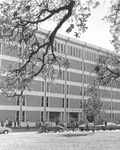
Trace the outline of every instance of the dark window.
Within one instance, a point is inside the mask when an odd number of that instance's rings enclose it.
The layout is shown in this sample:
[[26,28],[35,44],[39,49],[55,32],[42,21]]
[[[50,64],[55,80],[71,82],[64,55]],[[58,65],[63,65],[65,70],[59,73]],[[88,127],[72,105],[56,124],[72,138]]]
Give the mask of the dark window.
[[17,102],[17,105],[19,105],[19,97],[17,97],[17,101],[16,99]]
[[16,121],[19,122],[19,111],[17,111],[16,114]]
[[80,108],[82,108],[82,99],[80,99]]
[[46,101],[46,107],[48,107],[49,103],[49,98],[47,96]]
[[67,104],[66,106],[68,109],[69,105],[69,99],[67,97]]
[[22,98],[23,106],[25,106],[25,99],[26,99],[24,95]]
[[45,105],[44,104],[44,97],[42,96],[41,102],[41,106]]
[[63,95],[64,93],[64,89],[65,91],[64,87],[65,88],[63,84]]
[[64,108],[64,98],[62,98],[62,108]]
[[41,121],[43,121],[43,112],[41,112]]
[[25,111],[22,111],[22,122],[25,122]]

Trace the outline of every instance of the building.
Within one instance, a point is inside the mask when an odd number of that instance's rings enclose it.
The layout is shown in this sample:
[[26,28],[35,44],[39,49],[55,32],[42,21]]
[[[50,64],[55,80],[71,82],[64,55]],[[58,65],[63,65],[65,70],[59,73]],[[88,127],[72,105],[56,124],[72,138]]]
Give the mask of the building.
[[[22,115],[22,119],[23,125],[28,119],[33,126],[36,120],[43,121],[44,114],[46,111],[46,121],[70,121],[74,119],[80,121],[83,116],[82,107],[81,103],[88,98],[84,91],[88,85],[94,81],[95,74],[92,72],[95,66],[98,55],[101,55],[110,51],[97,46],[74,39],[61,35],[57,35],[56,38],[55,43],[57,47],[57,51],[69,59],[70,64],[69,68],[62,68],[62,73],[61,77],[55,80],[55,84],[51,86],[48,86],[47,79],[43,81],[43,78],[37,77],[35,78],[33,87],[31,92],[27,91],[25,93],[22,100],[22,104],[21,105],[16,97],[9,101],[2,95],[0,95],[0,122],[6,120],[6,117],[10,121],[15,121],[13,120],[20,121],[20,112]],[[114,88],[106,87],[102,87],[101,90],[102,96],[105,101],[104,107],[107,111],[101,116],[104,120],[111,121],[120,121],[120,93],[118,89]],[[19,61],[17,57],[16,51],[13,50],[9,55],[9,44],[7,47],[6,43],[1,43],[0,50],[0,63],[1,67],[6,68],[11,62],[15,62],[19,64]],[[49,32],[45,30],[38,31],[38,37],[40,37],[40,40]],[[18,52],[20,54],[20,48]]]

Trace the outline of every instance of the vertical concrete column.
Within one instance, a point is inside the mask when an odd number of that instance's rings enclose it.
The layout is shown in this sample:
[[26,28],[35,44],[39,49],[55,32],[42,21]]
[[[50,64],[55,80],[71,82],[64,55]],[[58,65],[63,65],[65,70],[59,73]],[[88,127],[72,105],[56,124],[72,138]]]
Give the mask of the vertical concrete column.
[[47,120],[49,123],[49,110],[47,113]]
[[79,112],[78,115],[78,122],[80,122],[81,116],[81,112]]
[[63,122],[62,116],[62,112],[60,112],[60,122]]
[[69,110],[68,113],[68,117],[67,121],[69,122]]
[[[83,45],[82,52],[82,104],[84,101],[84,47]],[[85,122],[85,116],[83,112],[82,111],[82,115]],[[82,107],[82,109],[83,109],[83,108]]]
[[112,90],[112,85],[111,87],[111,106],[110,104],[111,108],[111,119],[110,117],[111,121],[112,122],[114,118],[113,117],[113,103]]
[[46,122],[46,93],[47,85],[46,78],[45,76],[44,83],[44,106],[43,117],[43,121]]

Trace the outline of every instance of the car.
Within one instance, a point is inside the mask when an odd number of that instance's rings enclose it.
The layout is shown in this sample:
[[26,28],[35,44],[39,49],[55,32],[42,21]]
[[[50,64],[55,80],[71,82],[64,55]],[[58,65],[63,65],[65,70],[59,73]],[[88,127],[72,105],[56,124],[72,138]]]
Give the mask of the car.
[[7,133],[12,132],[12,129],[8,127],[0,127],[0,134],[9,134]]
[[117,124],[113,122],[109,122],[108,121],[107,126],[106,128],[105,124],[101,125],[101,130],[105,131],[106,130],[114,130],[119,129],[120,131],[120,125]]
[[101,128],[97,123],[97,126],[96,124],[94,128],[94,123],[88,123],[88,127],[86,123],[84,124],[79,125],[79,130],[84,131],[86,131],[93,130],[91,131],[96,130],[100,130]]
[[56,123],[52,122],[48,122],[44,123],[41,127],[38,132],[40,133],[43,132],[48,132],[52,131],[57,132],[57,131],[61,132],[64,131],[64,127],[60,126],[61,125],[56,125]]

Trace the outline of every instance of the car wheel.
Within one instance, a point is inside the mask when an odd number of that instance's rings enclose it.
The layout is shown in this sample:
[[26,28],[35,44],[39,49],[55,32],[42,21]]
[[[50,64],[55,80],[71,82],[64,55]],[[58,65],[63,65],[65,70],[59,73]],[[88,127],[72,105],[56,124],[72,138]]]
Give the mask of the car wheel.
[[10,131],[6,130],[2,133],[7,134],[8,134],[8,132]]
[[46,134],[48,132],[50,131],[47,129],[45,129]]
[[59,129],[59,132],[63,132],[63,129]]

